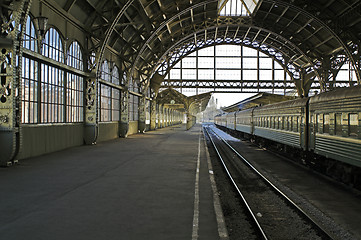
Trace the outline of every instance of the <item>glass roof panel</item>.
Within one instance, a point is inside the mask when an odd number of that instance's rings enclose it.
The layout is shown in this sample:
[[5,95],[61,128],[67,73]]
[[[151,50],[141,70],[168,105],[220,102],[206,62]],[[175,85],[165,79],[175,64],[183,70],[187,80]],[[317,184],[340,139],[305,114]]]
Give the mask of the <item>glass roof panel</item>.
[[260,0],[219,0],[218,7],[218,11],[220,16],[251,16],[256,7],[259,1]]

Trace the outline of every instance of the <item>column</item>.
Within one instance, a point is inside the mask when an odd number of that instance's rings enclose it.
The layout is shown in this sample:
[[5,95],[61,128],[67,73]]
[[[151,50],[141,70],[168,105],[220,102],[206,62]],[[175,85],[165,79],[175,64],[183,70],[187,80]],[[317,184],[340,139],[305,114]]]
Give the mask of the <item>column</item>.
[[188,130],[193,126],[192,123],[192,116],[188,111],[186,114],[187,118],[186,125],[186,129]]
[[150,104],[151,104],[150,117],[150,130],[155,130],[157,128],[156,123],[156,100],[152,100]]
[[162,107],[162,126],[163,128],[166,127],[166,109],[163,105]]
[[[4,15],[1,21],[2,25],[0,29],[1,33],[8,31],[8,34],[4,34],[1,39],[1,55],[0,64],[4,71],[1,76],[0,97],[0,143],[1,147],[0,162],[0,166],[8,166],[16,162],[15,158],[20,149],[22,139],[20,134],[22,134],[20,125],[21,117],[21,110],[22,106],[21,101],[21,93],[22,53],[23,48],[22,48],[21,42],[16,39],[23,39],[23,35],[20,35],[19,28],[21,25],[24,31],[31,3],[30,5],[27,0],[17,1],[17,3],[13,5],[12,19],[7,19]],[[13,28],[7,27],[10,21],[14,21]],[[20,95],[18,97],[16,93]]]
[[139,102],[139,116],[138,125],[138,129],[140,133],[144,133],[146,129],[146,111],[145,107],[146,107],[145,101],[146,101],[144,94],[140,99]]
[[162,128],[163,126],[162,127],[163,117],[163,106],[161,105],[159,105],[158,116],[158,128]]
[[119,125],[119,136],[124,138],[127,137],[128,133],[129,125],[129,116],[128,112],[129,108],[128,109],[129,99],[129,93],[127,89],[122,92],[121,103],[121,109]]

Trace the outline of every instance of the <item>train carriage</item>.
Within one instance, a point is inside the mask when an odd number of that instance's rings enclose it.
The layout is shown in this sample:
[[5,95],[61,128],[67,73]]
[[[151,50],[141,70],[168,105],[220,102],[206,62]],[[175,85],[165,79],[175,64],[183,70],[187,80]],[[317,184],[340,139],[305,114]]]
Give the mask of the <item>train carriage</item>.
[[231,113],[227,113],[226,116],[227,122],[226,126],[228,129],[235,130],[235,112],[229,112]]
[[253,113],[254,131],[254,135],[260,137],[294,147],[306,150],[307,146],[306,130],[304,131],[306,123],[307,108],[308,98],[301,98],[303,99],[292,100],[260,107],[256,108]]
[[309,109],[310,113],[309,118],[309,149],[320,155],[331,158],[356,166],[361,167],[361,90],[361,86],[356,86],[351,88],[335,90],[335,91],[324,93],[311,98],[309,105]]
[[[288,154],[296,154],[303,163],[334,177],[346,183],[350,183],[356,186],[361,186],[361,85],[350,88],[346,88],[320,94],[309,98],[305,98],[276,103],[222,115],[222,126],[232,130],[236,129],[235,133],[256,142],[262,146],[270,144]],[[232,116],[235,116],[235,122],[232,121]]]
[[237,131],[238,131],[252,135],[253,133],[253,122],[252,120],[253,116],[253,112],[255,108],[250,108],[252,109],[248,109],[241,111],[239,111],[235,113],[236,121],[236,125],[235,127]]
[[227,123],[226,114],[222,114],[215,116],[215,123],[216,125],[226,127],[227,125]]

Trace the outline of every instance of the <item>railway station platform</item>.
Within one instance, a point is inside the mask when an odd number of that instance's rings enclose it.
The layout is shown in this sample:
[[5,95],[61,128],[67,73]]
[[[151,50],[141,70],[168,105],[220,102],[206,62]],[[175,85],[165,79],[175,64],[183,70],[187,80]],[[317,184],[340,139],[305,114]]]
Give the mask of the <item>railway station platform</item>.
[[212,171],[209,167],[206,149],[200,125],[196,125],[186,132],[185,125],[178,125],[154,131],[130,136],[126,139],[119,139],[90,146],[83,146],[20,161],[19,165],[8,168],[0,168],[0,233],[1,239],[21,240],[26,239],[48,240],[81,239],[93,240],[132,239],[173,239],[227,239],[222,213],[215,192],[215,185],[212,179]]

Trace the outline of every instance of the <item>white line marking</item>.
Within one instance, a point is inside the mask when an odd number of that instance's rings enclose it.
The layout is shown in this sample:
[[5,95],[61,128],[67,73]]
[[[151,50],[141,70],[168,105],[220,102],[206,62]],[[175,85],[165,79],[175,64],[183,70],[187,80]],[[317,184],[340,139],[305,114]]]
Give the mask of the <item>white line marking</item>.
[[220,200],[218,194],[217,195],[218,192],[214,176],[214,174],[211,163],[207,145],[205,139],[204,140],[204,144],[206,149],[206,153],[207,161],[209,172],[209,176],[213,193],[213,195],[214,207],[217,221],[218,229],[219,236],[221,240],[228,240],[229,238],[227,229],[225,223],[223,212],[221,206]]
[[199,137],[198,148],[197,167],[196,173],[195,188],[194,210],[193,221],[193,227],[192,236],[192,240],[196,240],[198,239],[199,221],[199,178],[200,160],[200,152],[201,136],[201,132],[200,130]]

